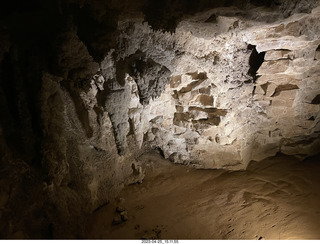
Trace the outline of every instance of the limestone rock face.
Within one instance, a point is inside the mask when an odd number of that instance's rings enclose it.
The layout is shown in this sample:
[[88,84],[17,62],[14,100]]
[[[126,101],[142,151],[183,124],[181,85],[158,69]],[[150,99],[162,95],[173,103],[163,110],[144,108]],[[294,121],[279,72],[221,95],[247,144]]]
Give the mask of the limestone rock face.
[[[137,86],[132,91],[139,99],[124,92],[115,95],[111,100],[118,101],[121,95],[129,100],[125,108],[116,110],[127,111],[118,119],[114,118],[117,133],[123,135],[117,139],[122,151],[128,141],[124,134],[128,135],[130,130],[134,134],[139,148],[144,142],[162,150],[165,157],[177,163],[188,163],[200,168],[212,168],[245,169],[251,160],[259,161],[278,152],[295,155],[303,158],[318,152],[319,144],[319,93],[318,56],[320,40],[318,33],[319,8],[314,9],[311,14],[297,14],[283,20],[267,24],[262,20],[269,20],[272,14],[260,8],[260,19],[239,17],[245,14],[238,9],[222,8],[205,12],[185,19],[178,26],[175,33],[154,31],[141,18],[119,21],[119,49],[113,51],[117,68],[121,67],[122,76],[117,75],[115,79],[125,91],[125,86]],[[144,103],[147,93],[151,98],[148,103]],[[256,9],[252,9],[247,16],[253,16]],[[148,89],[141,84],[149,84]],[[114,107],[110,102],[107,107]],[[122,60],[127,60],[124,66]],[[130,108],[130,103],[136,105]]]

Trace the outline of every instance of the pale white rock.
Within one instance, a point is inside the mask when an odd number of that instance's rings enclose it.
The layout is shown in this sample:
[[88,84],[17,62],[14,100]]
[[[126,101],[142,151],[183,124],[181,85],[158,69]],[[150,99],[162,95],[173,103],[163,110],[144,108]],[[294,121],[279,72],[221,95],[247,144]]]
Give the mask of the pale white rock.
[[271,51],[267,51],[265,57],[264,56],[265,61],[281,60],[284,59],[293,59],[293,52],[292,52],[289,50],[269,50]]
[[[128,148],[135,148],[143,150],[144,146],[161,149],[165,157],[176,163],[186,163],[198,168],[210,168],[245,169],[251,160],[259,161],[280,152],[306,157],[318,152],[317,146],[320,142],[319,135],[319,116],[320,72],[319,68],[320,20],[320,10],[316,9],[310,14],[296,14],[286,19],[267,24],[264,20],[275,18],[273,13],[259,9],[260,19],[246,19],[231,13],[242,12],[234,8],[219,8],[184,18],[177,27],[175,33],[155,31],[141,18],[122,19],[118,24],[119,34],[119,47],[116,52],[111,51],[100,65],[101,78],[98,74],[93,79],[92,87],[83,98],[90,110],[96,102],[93,94],[99,94],[107,81],[110,92],[107,96],[105,104],[114,132],[117,149],[124,156],[129,154]],[[91,113],[90,123],[94,124],[95,115]],[[214,21],[207,21],[213,14],[217,15]],[[92,180],[92,188],[97,183]]]

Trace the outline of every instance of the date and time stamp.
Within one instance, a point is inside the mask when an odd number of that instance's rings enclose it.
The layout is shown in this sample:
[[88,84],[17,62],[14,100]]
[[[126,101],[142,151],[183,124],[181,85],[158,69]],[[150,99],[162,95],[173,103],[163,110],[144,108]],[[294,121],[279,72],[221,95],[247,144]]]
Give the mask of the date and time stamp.
[[141,240],[141,243],[150,244],[178,244],[179,242],[179,240]]

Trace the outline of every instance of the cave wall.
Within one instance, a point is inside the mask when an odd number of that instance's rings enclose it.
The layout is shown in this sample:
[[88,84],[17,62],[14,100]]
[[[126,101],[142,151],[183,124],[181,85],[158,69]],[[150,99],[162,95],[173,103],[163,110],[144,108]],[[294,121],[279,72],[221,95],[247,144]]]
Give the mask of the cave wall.
[[124,185],[141,182],[144,174],[137,157],[148,150],[157,149],[173,162],[187,164],[199,168],[245,169],[251,160],[258,161],[281,152],[303,158],[319,152],[319,48],[320,42],[318,1],[183,1],[163,1],[161,5],[153,1],[85,1],[79,0],[57,1],[15,1],[2,3],[0,25],[1,40],[0,51],[0,113],[1,178],[0,207],[0,238],[67,238],[82,237],[86,216],[113,199]]
[[[87,215],[112,200],[124,185],[142,181],[143,174],[137,160],[129,152],[125,155],[118,154],[114,132],[109,113],[101,102],[109,93],[108,88],[102,95],[104,88],[99,59],[106,54],[112,45],[113,33],[116,29],[115,16],[110,14],[109,7],[102,2],[83,3],[70,1],[31,1],[27,3],[22,1],[3,3],[1,23],[3,35],[1,50],[1,179],[1,227],[0,238],[73,238],[82,236]],[[86,35],[87,30],[96,30],[94,39]],[[95,18],[100,10],[99,17],[105,20],[99,25]],[[86,23],[81,22],[82,16],[86,17]]]
[[[148,59],[170,71],[170,80],[158,80],[157,82],[167,82],[160,96],[156,97],[136,113],[140,118],[134,127],[139,129],[135,133],[142,139],[142,132],[147,142],[155,148],[161,148],[165,157],[177,163],[190,164],[198,168],[245,169],[251,160],[259,161],[280,152],[303,158],[319,152],[319,106],[317,98],[319,91],[318,61],[317,57],[319,42],[318,9],[314,9],[312,13],[295,15],[282,20],[272,21],[278,13],[263,9],[241,10],[237,8],[218,8],[182,20],[177,27],[175,33],[155,31],[141,19],[119,22],[119,47],[117,51],[119,63],[126,55],[130,59],[135,58],[130,67],[124,70],[136,82],[139,92],[143,90],[140,77],[153,82],[153,77],[149,77],[152,72],[139,71],[141,60]],[[142,126],[149,123],[150,127]]]

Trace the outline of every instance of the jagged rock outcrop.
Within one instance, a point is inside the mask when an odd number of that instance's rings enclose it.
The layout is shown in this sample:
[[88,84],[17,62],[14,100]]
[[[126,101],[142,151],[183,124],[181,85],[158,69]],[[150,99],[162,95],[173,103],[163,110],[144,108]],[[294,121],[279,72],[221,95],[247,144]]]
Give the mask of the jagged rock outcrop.
[[[253,16],[257,9],[245,13],[238,9],[222,8],[205,12],[184,20],[178,26],[175,33],[165,33],[154,31],[141,19],[124,21],[119,24],[120,35],[119,39],[120,49],[114,51],[120,61],[126,56],[131,58],[131,66],[148,69],[146,65],[141,66],[141,57],[163,67],[171,73],[170,78],[160,96],[150,100],[149,104],[142,104],[135,114],[141,118],[133,122],[136,137],[143,138],[155,148],[160,147],[166,157],[180,163],[189,163],[201,168],[213,168],[244,169],[251,160],[259,161],[278,152],[304,157],[318,153],[319,143],[319,103],[317,98],[319,91],[317,68],[318,64],[317,57],[319,40],[317,20],[320,16],[318,8],[310,14],[298,14],[286,19],[265,24],[273,18],[273,13],[260,9],[260,19],[256,20]],[[144,90],[139,87],[139,78],[133,79],[137,84],[139,92]],[[146,73],[142,79],[154,81]],[[118,83],[123,83],[124,78],[117,76]],[[123,69],[132,76],[132,71]],[[125,127],[128,132],[129,122]],[[156,82],[166,82],[160,79]]]

